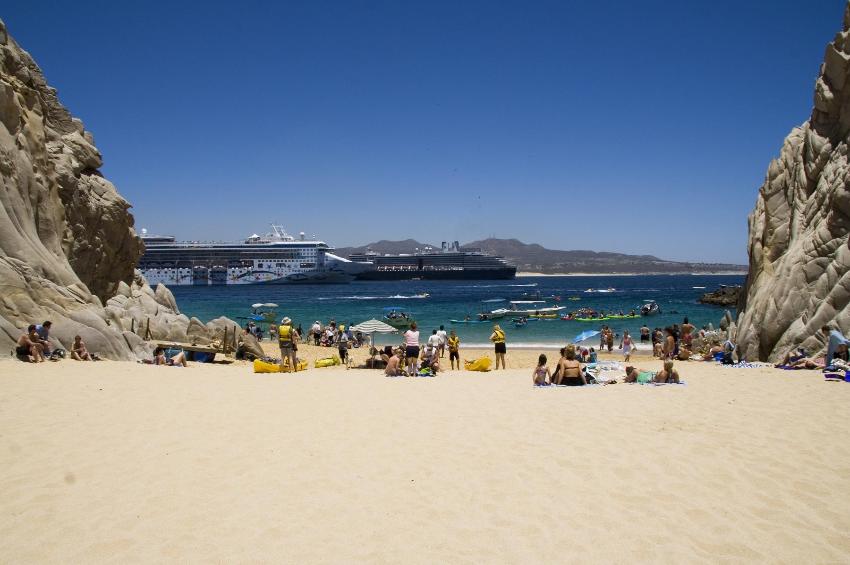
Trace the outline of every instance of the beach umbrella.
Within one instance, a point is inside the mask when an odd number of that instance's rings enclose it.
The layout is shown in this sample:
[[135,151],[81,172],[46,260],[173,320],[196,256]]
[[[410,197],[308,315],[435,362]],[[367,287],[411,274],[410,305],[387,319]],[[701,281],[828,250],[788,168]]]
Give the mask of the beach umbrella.
[[589,339],[595,336],[600,334],[602,332],[595,330],[588,330],[582,332],[574,338],[573,343],[579,343]]
[[398,331],[396,328],[379,320],[373,319],[355,325],[350,328],[353,331],[359,331],[364,334],[383,333],[394,333]]
[[351,331],[370,335],[370,341],[372,346],[374,347],[374,334],[379,333],[383,334],[398,333],[397,329],[379,320],[372,319],[360,323],[351,327]]

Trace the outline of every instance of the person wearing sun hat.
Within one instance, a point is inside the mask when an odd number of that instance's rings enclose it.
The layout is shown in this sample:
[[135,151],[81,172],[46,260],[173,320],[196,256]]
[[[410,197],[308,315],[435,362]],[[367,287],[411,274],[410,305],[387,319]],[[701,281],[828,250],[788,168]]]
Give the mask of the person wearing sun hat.
[[281,322],[278,328],[278,340],[281,353],[281,359],[280,372],[285,372],[286,362],[287,359],[289,363],[288,368],[289,372],[294,372],[296,366],[295,343],[294,345],[295,335],[295,331],[292,325],[292,320],[288,317],[284,317]]

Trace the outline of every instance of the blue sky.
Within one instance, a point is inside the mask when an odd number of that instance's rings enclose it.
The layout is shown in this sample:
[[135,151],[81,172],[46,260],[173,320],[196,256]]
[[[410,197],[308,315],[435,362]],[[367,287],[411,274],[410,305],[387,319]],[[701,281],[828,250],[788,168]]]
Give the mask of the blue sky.
[[42,2],[4,1],[0,14],[14,38],[35,57],[64,103],[92,131],[105,160],[103,171],[132,204],[137,227],[190,239],[239,239],[276,221],[339,246],[410,237],[429,242],[510,236],[554,248],[649,253],[668,259],[746,262],[747,219],[768,166],[790,129],[809,118],[814,83],[825,46],[842,26],[842,0],[784,1],[437,2]]

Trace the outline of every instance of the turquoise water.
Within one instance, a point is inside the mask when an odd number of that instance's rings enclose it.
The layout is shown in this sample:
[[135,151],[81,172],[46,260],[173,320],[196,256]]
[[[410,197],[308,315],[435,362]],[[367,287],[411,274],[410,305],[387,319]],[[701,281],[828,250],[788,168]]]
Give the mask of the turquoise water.
[[[413,314],[424,334],[444,324],[446,330],[455,329],[465,345],[486,344],[492,329],[492,324],[451,324],[450,319],[463,319],[468,314],[474,319],[478,312],[507,306],[507,302],[481,302],[494,299],[524,300],[524,293],[539,293],[542,297],[561,296],[560,304],[570,310],[584,307],[607,311],[636,310],[647,300],[656,300],[662,308],[662,314],[645,318],[599,322],[563,321],[559,319],[533,321],[523,328],[515,328],[508,318],[498,320],[507,334],[509,344],[529,346],[564,344],[583,331],[598,329],[603,322],[619,333],[627,329],[636,335],[643,322],[654,328],[682,322],[684,315],[698,328],[711,322],[716,326],[724,312],[723,308],[696,303],[701,293],[716,289],[720,284],[731,285],[742,284],[744,276],[659,275],[654,276],[558,277],[523,277],[508,281],[425,281],[359,282],[337,285],[260,285],[205,287],[184,286],[171,288],[183,313],[205,321],[224,315],[244,324],[252,303],[269,302],[278,303],[278,318],[286,315],[307,328],[317,319],[324,323],[332,318],[341,323],[358,322],[383,316],[385,307],[398,306]],[[377,343],[395,343],[398,337],[378,337]],[[611,293],[585,292],[589,289],[617,289]],[[415,297],[421,293],[429,293],[427,298]],[[567,299],[578,296],[577,301]]]

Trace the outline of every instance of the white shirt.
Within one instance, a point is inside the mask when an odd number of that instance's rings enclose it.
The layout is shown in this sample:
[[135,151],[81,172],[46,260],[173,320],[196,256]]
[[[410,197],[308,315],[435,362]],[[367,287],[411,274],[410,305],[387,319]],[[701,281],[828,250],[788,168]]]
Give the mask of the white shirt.
[[428,339],[427,343],[429,347],[435,347],[439,346],[442,342],[442,338],[437,334],[432,334]]
[[441,342],[440,345],[445,345],[447,342],[447,333],[443,330],[438,330],[437,334],[436,335],[440,338]]

